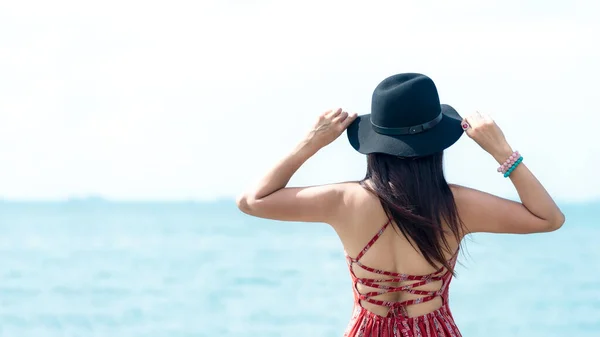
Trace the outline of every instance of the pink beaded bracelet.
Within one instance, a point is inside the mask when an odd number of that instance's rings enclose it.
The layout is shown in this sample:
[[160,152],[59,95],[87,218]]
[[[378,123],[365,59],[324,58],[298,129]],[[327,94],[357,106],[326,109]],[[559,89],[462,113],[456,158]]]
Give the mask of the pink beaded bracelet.
[[505,162],[498,167],[497,171],[504,174],[517,160],[521,157],[518,151],[514,151],[508,158]]

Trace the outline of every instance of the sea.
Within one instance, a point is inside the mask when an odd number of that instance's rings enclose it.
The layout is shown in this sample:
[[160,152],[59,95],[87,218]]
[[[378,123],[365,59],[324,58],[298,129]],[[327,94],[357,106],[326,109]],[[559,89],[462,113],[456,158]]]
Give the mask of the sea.
[[[252,218],[239,212],[231,199],[209,202],[116,202],[83,199],[60,202],[0,202],[0,337],[59,337],[73,336],[132,337],[253,336],[270,337],[280,336],[341,337],[350,317],[352,306],[351,284],[341,245],[333,230],[325,224],[289,223]],[[450,307],[464,337],[600,337],[600,203],[560,205],[568,220],[560,230],[546,234],[512,235],[477,234],[466,239],[450,292]]]

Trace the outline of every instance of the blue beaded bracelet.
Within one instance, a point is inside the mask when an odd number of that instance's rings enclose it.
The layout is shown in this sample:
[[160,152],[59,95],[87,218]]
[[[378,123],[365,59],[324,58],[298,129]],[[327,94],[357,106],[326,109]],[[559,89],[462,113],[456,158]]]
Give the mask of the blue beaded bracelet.
[[518,158],[512,166],[508,169],[504,175],[505,178],[509,177],[513,170],[522,162],[523,158],[522,156]]

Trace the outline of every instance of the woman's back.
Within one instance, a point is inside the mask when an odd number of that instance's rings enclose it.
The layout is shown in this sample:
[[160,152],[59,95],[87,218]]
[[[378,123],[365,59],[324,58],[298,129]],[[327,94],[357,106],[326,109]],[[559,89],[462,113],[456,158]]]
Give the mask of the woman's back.
[[[346,331],[346,336],[354,336],[362,334],[366,336],[382,334],[384,330],[406,331],[405,335],[409,334],[427,336],[427,332],[440,330],[447,334],[456,336],[460,335],[452,317],[448,304],[448,287],[452,277],[452,272],[442,265],[432,266],[417,249],[414,241],[401,234],[393,220],[389,218],[378,197],[358,183],[347,183],[342,187],[346,189],[347,201],[344,207],[349,219],[343,230],[337,230],[345,250],[351,278],[351,288],[354,293],[354,307],[352,317]],[[447,253],[447,259],[453,267],[458,253],[459,242],[451,235],[448,240],[452,253]]]
[[[370,240],[377,235],[382,228],[384,229],[374,242],[359,260],[360,264],[376,269],[396,273],[416,276],[432,274],[440,270],[443,266],[439,264],[435,267],[429,264],[422,254],[415,247],[415,243],[401,234],[395,224],[387,216],[378,197],[357,183],[347,183],[348,195],[348,202],[345,206],[349,221],[338,233],[348,257],[357,258]],[[442,301],[439,297],[430,301],[406,307],[409,316],[414,317],[433,311],[442,305]],[[374,299],[398,302],[414,299],[423,298],[423,295],[413,294],[402,291],[396,291],[373,297]],[[351,264],[352,271],[359,278],[372,278],[381,279],[381,275],[367,270],[356,264]],[[388,311],[386,307],[366,302],[361,304],[368,310],[382,316],[386,316]],[[442,280],[435,280],[431,282],[415,288],[415,290],[438,291],[442,285]],[[448,261],[452,261],[458,251],[459,242],[450,234],[448,238],[453,253],[445,255]],[[410,285],[418,282],[406,280],[401,282],[384,283],[385,285],[397,287]],[[356,288],[362,294],[378,290],[359,283]]]

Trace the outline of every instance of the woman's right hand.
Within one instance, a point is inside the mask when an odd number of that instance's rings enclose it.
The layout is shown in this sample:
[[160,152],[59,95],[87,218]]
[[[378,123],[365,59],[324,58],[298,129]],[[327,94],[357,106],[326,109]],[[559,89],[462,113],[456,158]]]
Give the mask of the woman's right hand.
[[472,139],[486,151],[494,157],[497,161],[502,162],[512,154],[512,150],[505,137],[502,131],[494,121],[492,118],[487,115],[477,112],[465,118],[464,118],[461,124],[468,136]]

